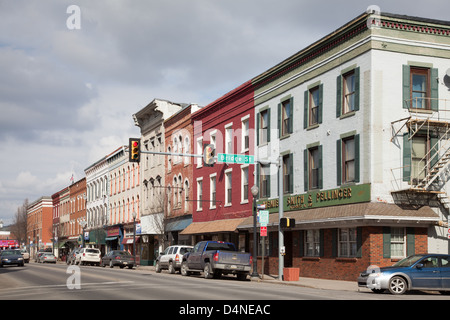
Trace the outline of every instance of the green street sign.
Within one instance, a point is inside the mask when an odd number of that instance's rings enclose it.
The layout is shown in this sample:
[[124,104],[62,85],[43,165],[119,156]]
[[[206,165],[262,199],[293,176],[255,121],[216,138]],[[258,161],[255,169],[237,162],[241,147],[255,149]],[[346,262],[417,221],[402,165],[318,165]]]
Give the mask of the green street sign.
[[226,163],[245,164],[254,164],[254,156],[249,155],[245,155],[227,154],[219,153],[217,157],[217,162],[220,163]]

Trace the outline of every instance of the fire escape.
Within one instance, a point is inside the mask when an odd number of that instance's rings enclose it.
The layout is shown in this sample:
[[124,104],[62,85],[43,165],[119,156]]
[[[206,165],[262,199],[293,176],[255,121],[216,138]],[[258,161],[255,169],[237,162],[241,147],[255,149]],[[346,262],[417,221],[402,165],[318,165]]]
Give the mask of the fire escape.
[[[402,167],[390,170],[394,178],[392,182],[393,189],[391,193],[396,203],[406,206],[418,207],[424,205],[450,207],[450,200],[444,189],[444,185],[450,178],[450,107],[450,101],[439,99],[439,110],[432,110],[425,107],[430,105],[430,98],[423,98],[420,101],[416,99],[407,102],[409,116],[405,118],[391,122],[392,135],[391,142],[395,141],[399,142],[398,137],[403,136],[403,148],[409,150],[409,159],[405,159]],[[424,153],[418,152],[417,143],[422,138],[424,143]]]

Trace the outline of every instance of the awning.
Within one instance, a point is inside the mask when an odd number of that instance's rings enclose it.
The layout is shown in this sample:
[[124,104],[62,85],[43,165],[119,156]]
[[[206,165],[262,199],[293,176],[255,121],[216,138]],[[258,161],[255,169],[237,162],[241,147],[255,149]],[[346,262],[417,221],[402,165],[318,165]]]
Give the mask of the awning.
[[[124,238],[122,242],[122,244],[133,244],[133,239],[134,241],[133,237],[127,237],[129,238]],[[136,237],[136,243],[139,242],[140,236],[136,236],[135,239]]]
[[[346,205],[325,207],[284,212],[283,216],[295,219],[296,226],[298,227],[315,224],[320,225],[328,224],[337,227],[337,224],[352,222],[362,224],[386,222],[424,224],[434,224],[440,220],[438,215],[428,206],[423,206],[417,209],[404,208],[394,204],[369,202],[365,203],[351,204]],[[253,227],[253,217],[248,217],[237,227],[240,229],[247,229]],[[278,226],[279,216],[279,212],[269,214],[269,222],[268,226]]]
[[178,219],[173,221],[168,222],[166,225],[165,231],[168,232],[175,231],[179,231],[183,230],[192,223],[192,218],[190,215],[190,217],[182,219]]
[[237,219],[229,219],[219,220],[204,222],[193,222],[183,230],[180,234],[200,234],[213,233],[232,232],[236,231],[237,227],[248,218],[239,218]]

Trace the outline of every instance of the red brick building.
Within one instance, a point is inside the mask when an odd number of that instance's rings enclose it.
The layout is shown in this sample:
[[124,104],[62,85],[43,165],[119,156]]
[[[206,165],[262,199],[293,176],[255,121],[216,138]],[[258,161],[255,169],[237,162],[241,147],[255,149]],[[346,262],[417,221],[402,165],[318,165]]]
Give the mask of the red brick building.
[[[240,235],[236,232],[238,226],[244,219],[252,214],[252,196],[250,190],[254,182],[254,164],[234,164],[216,163],[212,166],[206,166],[200,158],[196,158],[193,168],[193,223],[184,230],[180,234],[193,235],[193,242],[203,239],[230,241],[244,249],[247,242],[246,232]],[[194,153],[202,154],[205,145],[212,144],[215,148],[215,154],[224,153],[229,154],[254,155],[254,134],[250,134],[255,128],[253,90],[251,82],[247,82],[203,108],[192,114]]]
[[[157,187],[158,181],[150,181],[153,186],[153,192],[159,197],[165,194],[164,227],[165,237],[168,241],[168,245],[179,244],[191,244],[191,238],[187,235],[179,235],[180,232],[192,223],[192,214],[194,205],[193,198],[193,167],[197,162],[196,158],[191,157],[173,156],[165,156],[165,168],[166,184],[165,188]],[[192,154],[194,146],[193,143],[193,128],[191,118],[191,113],[198,109],[198,105],[188,105],[164,121],[165,133],[165,144],[166,152]]]
[[27,211],[27,238],[31,248],[30,250],[31,258],[34,258],[34,256],[39,249],[52,248],[52,224],[53,226],[52,213],[53,205],[51,197],[44,196],[29,204]]

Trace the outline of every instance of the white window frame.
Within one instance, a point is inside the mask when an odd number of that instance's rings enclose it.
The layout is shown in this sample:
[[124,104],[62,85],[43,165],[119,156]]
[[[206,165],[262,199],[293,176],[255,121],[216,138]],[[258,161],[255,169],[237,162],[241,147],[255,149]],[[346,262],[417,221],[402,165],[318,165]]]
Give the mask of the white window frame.
[[[216,209],[217,191],[217,173],[214,173],[210,175],[210,204],[209,208],[212,209]],[[214,198],[213,195],[213,184],[214,186]],[[214,180],[214,185],[213,183]]]
[[[202,155],[203,153],[203,139],[204,138],[201,137],[197,138],[197,153],[198,155]],[[203,164],[203,158],[201,157],[197,157],[197,168],[201,168]]]
[[[229,189],[232,190],[232,172],[232,168],[228,168],[230,169],[225,170],[225,206],[231,206],[232,204],[232,196],[231,194],[231,199],[229,199],[228,191]],[[231,185],[228,180],[229,180],[228,177],[230,177],[231,179]]]
[[[391,257],[394,258],[402,258],[406,257],[406,229],[403,227],[391,227],[391,239],[390,243],[391,249]],[[395,245],[399,245],[401,246],[401,251],[400,255],[396,253],[400,251],[400,250],[395,250],[394,247]]]
[[[196,179],[196,186],[197,190],[196,194],[197,198],[197,206],[196,210],[198,211],[202,211],[203,209],[202,203],[203,197],[203,177],[201,177]],[[199,192],[199,185],[201,185],[201,192]]]
[[[242,166],[241,167],[241,204],[244,204],[249,202],[248,198],[249,198],[250,189],[249,188],[250,182],[249,165],[244,165]],[[244,199],[245,189],[244,180],[245,182],[245,170],[247,170],[247,199]]]
[[[241,138],[241,153],[247,152],[249,151],[250,143],[250,123],[249,118],[250,120],[250,116],[249,114],[241,118],[241,127],[242,131]],[[245,146],[246,137],[248,137],[249,142],[248,143],[248,147]]]

